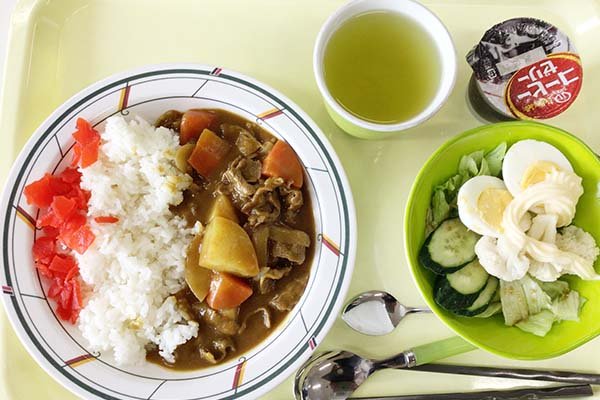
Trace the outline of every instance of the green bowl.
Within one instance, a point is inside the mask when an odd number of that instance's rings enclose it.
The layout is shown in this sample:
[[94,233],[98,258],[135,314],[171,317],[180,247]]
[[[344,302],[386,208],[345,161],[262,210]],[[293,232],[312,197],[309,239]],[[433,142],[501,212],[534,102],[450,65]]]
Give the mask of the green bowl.
[[[583,178],[584,193],[578,204],[574,223],[593,235],[596,241],[600,243],[600,159],[585,143],[565,131],[543,124],[532,122],[506,122],[479,127],[463,133],[453,138],[438,149],[425,164],[417,176],[409,196],[405,214],[405,244],[407,259],[414,279],[424,299],[438,317],[455,332],[477,347],[507,358],[527,360],[539,360],[558,356],[578,347],[600,334],[600,281],[584,281],[572,275],[566,278],[573,288],[588,300],[582,309],[579,322],[565,321],[555,324],[546,337],[539,337],[522,331],[515,327],[505,326],[501,314],[487,319],[460,317],[446,311],[435,303],[433,293],[434,276],[418,262],[418,253],[425,239],[425,219],[433,187],[456,173],[460,156],[481,149],[489,151],[504,140],[510,145],[519,140],[534,139],[548,142],[562,151],[572,164],[576,173]],[[594,266],[599,270],[600,259]]]

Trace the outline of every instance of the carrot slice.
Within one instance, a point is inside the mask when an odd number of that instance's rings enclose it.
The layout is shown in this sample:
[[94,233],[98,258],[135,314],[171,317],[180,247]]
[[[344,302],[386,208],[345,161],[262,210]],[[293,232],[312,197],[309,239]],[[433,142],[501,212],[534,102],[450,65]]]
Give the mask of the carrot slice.
[[72,135],[76,142],[74,146],[74,154],[73,163],[79,163],[80,167],[85,168],[97,161],[98,157],[100,141],[100,135],[89,123],[89,122],[82,118],[78,118],[77,123],[77,130]]
[[[56,239],[60,232],[58,228],[53,226],[48,225],[48,226],[41,227],[42,230],[46,236],[47,237],[53,238]],[[38,227],[37,225],[37,221],[36,223],[36,227]]]
[[207,179],[215,170],[223,160],[230,150],[230,146],[228,142],[221,138],[211,131],[206,128],[201,134],[192,153],[188,159],[188,163],[201,175]]
[[75,260],[72,256],[68,255],[62,255],[56,254],[52,259],[52,260],[48,266],[49,270],[53,272],[57,276],[65,277],[69,271],[73,268],[77,266],[77,264]]
[[[65,320],[69,320],[71,316],[71,308],[73,287],[67,282],[64,282],[62,289],[55,300],[57,301],[58,305],[58,310],[59,316]],[[64,316],[60,311],[60,309],[64,310],[66,313]]]
[[185,112],[182,117],[180,128],[180,144],[183,145],[198,138],[205,129],[209,129],[217,116],[213,112],[206,110],[196,110],[192,109]]
[[61,226],[62,222],[54,213],[51,207],[45,214],[40,216],[36,221],[36,228],[41,229],[48,227],[57,228],[57,229]]
[[73,147],[73,157],[71,163],[71,167],[75,167],[79,165],[81,158],[82,147],[79,143],[75,143]]
[[72,135],[75,141],[83,145],[86,145],[99,140],[99,132],[95,131],[89,122],[81,117],[77,119],[76,126],[77,129]]
[[100,142],[99,140],[83,146],[81,152],[80,165],[83,169],[91,165],[97,161],[99,153],[99,148]]
[[86,224],[87,220],[86,216],[78,213],[72,215],[59,226],[59,239],[63,239],[64,236],[72,233],[78,229]]
[[94,218],[94,220],[98,223],[115,223],[119,221],[119,219],[118,217],[110,216],[99,216]]
[[32,251],[33,257],[35,262],[39,262],[46,265],[50,263],[57,252],[56,247],[56,239],[51,237],[38,237],[35,241],[33,245]]
[[67,273],[65,277],[65,281],[68,281],[75,277],[79,274],[79,268],[77,264],[75,264],[75,266],[70,269]]
[[24,194],[26,198],[28,204],[41,208],[46,207],[50,205],[54,194],[51,183],[52,176],[50,174],[46,174],[38,180],[31,183],[24,188]]
[[48,265],[44,264],[40,262],[35,262],[35,266],[41,275],[49,278],[53,278],[54,274],[49,270]]
[[79,282],[75,279],[71,279],[70,281],[72,288],[72,292],[71,311],[70,322],[74,324],[77,321],[80,311],[83,307],[83,303],[81,290]]
[[61,292],[64,285],[64,281],[60,278],[53,278],[52,284],[50,286],[47,293],[48,297],[53,298],[51,299],[56,299],[57,297],[60,293]]
[[208,305],[212,308],[217,310],[233,308],[238,306],[251,296],[253,292],[251,286],[244,280],[228,273],[221,273],[215,272],[212,279],[209,292],[206,299]]
[[63,195],[67,194],[71,190],[72,184],[67,182],[60,176],[50,175],[50,187],[54,196]]
[[80,254],[83,254],[93,242],[95,240],[95,236],[87,225],[83,225],[73,231],[66,232],[63,234],[61,234],[61,238],[65,245]]
[[75,184],[79,185],[81,178],[81,173],[75,168],[67,167],[58,175],[58,179],[59,178],[63,181],[70,184]]
[[297,188],[301,188],[303,184],[303,173],[302,166],[296,154],[289,144],[281,140],[278,140],[264,160],[262,173],[266,176],[273,177],[280,177],[293,186]]
[[62,222],[66,220],[76,209],[76,201],[72,199],[68,198],[64,196],[55,196],[52,201],[51,205],[51,209],[54,213],[58,219],[58,220]]

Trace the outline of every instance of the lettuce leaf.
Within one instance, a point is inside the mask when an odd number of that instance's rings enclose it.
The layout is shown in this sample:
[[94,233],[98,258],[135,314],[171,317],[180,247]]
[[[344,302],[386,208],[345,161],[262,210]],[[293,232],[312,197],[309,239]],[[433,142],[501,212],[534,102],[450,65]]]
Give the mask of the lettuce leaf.
[[528,307],[529,315],[537,314],[543,310],[551,308],[552,301],[551,297],[546,293],[543,290],[537,282],[527,275],[526,275],[519,281],[523,289]]
[[447,201],[445,195],[444,190],[436,190],[433,195],[431,204],[432,216],[435,226],[436,226],[449,216],[450,212],[450,206]]
[[530,316],[525,320],[517,323],[516,326],[523,331],[531,333],[538,336],[544,337],[550,330],[555,320],[555,315],[549,310],[544,310],[539,313]]
[[568,283],[564,281],[546,282],[541,282],[527,275],[520,280],[511,282],[501,281],[501,303],[506,325],[514,325],[524,331],[540,336],[545,336],[551,328],[553,323],[567,320],[578,321],[581,309],[586,300],[576,290],[570,290]]
[[494,176],[498,176],[501,172],[503,160],[507,150],[507,145],[505,141],[491,151],[485,155],[485,161],[486,161],[490,171],[489,175]]
[[552,282],[544,282],[536,280],[544,292],[553,300],[560,296],[562,296],[569,293],[570,290],[568,282],[563,281],[559,280]]
[[519,281],[511,281],[511,282],[500,280],[500,291],[502,310],[505,321],[505,325],[512,326],[528,318],[529,314],[529,308],[523,287]]
[[503,142],[486,154],[481,150],[462,156],[459,162],[458,173],[452,176],[446,181],[438,186],[434,187],[428,214],[426,233],[429,234],[446,219],[457,216],[457,208],[456,199],[459,189],[466,181],[475,176],[484,175],[498,176],[501,172],[502,164],[507,147],[507,143]]
[[483,158],[483,151],[478,151],[467,155],[463,155],[459,163],[458,174],[463,176],[477,176],[481,162]]
[[579,321],[579,312],[586,299],[579,296],[578,291],[571,291],[566,294],[555,299],[549,309],[544,310],[536,314],[530,315],[527,319],[516,324],[519,329],[543,337],[550,331],[554,322],[559,322],[565,320]]
[[479,176],[486,175],[491,175],[491,171],[486,160],[487,159],[482,159],[480,168],[477,175]]
[[575,321],[579,321],[579,313],[582,303],[586,301],[586,298],[580,297],[577,291],[571,291],[567,293],[567,294],[557,298],[553,301],[550,309],[553,313],[557,321],[568,320]]

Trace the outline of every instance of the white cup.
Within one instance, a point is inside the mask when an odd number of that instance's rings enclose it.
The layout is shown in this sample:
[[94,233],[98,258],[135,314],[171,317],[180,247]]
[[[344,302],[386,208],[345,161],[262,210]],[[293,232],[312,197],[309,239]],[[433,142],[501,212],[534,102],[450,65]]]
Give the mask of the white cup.
[[[422,5],[412,0],[353,0],[340,8],[326,21],[318,35],[314,49],[313,58],[313,68],[318,87],[324,99],[325,105],[331,117],[341,129],[354,136],[367,139],[376,139],[388,136],[418,125],[433,116],[441,107],[448,97],[455,83],[456,71],[456,60],[455,49],[450,35],[446,28],[436,15]],[[344,109],[332,96],[325,82],[323,60],[326,47],[332,35],[344,22],[353,17],[370,11],[388,11],[402,14],[419,24],[432,38],[437,48],[441,65],[441,74],[437,92],[429,104],[417,115],[405,121],[393,124],[379,124],[361,119]]]

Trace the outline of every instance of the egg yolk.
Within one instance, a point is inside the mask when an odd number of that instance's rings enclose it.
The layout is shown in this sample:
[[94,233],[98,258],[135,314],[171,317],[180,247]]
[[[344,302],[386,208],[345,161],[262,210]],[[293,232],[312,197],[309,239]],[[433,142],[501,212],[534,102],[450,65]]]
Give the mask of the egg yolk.
[[484,222],[501,232],[503,231],[502,222],[504,211],[513,198],[511,194],[506,189],[492,188],[487,188],[480,193],[477,202],[477,207],[481,218]]
[[525,189],[530,186],[537,183],[542,182],[546,179],[546,177],[550,172],[560,170],[560,169],[555,163],[548,161],[537,161],[529,166],[526,170],[521,181],[521,188]]

